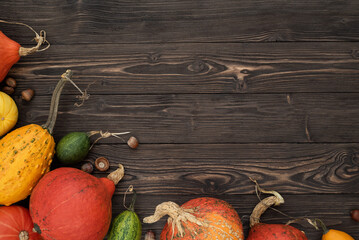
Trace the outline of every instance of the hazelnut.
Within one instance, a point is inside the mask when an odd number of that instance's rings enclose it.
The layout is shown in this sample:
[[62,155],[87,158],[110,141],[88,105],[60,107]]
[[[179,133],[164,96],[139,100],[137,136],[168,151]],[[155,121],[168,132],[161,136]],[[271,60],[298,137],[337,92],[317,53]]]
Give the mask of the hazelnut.
[[8,86],[4,86],[2,89],[3,92],[9,95],[13,94],[14,92],[14,88]]
[[351,218],[355,221],[359,222],[359,209],[354,209],[356,210],[353,210],[350,212]]
[[14,78],[10,77],[9,77],[7,78],[6,78],[5,82],[7,86],[14,88],[17,86],[16,80]]
[[108,160],[104,157],[100,157],[95,160],[95,166],[99,171],[103,171],[103,172],[108,170],[110,165]]
[[81,170],[88,173],[92,173],[93,171],[93,166],[90,162],[86,162],[88,163],[84,163],[81,167]]
[[131,136],[127,142],[128,146],[133,149],[136,149],[138,147],[139,143],[137,139],[135,137]]
[[34,90],[30,89],[27,89],[21,92],[22,98],[23,100],[27,101],[31,101],[32,97],[33,99],[34,94]]
[[145,240],[155,240],[155,233],[153,231],[149,230],[145,235]]

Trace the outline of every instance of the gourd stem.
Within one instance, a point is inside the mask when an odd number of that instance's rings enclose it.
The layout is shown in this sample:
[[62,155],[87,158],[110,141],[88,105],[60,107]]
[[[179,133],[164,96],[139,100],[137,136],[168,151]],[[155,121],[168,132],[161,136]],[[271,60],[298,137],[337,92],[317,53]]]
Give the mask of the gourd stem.
[[124,166],[121,164],[119,164],[119,168],[113,172],[112,172],[106,177],[109,179],[114,182],[114,183],[116,186],[123,177],[124,175]]
[[172,238],[176,228],[179,234],[183,237],[184,235],[185,230],[184,230],[182,222],[186,222],[188,221],[198,225],[208,227],[208,223],[205,222],[200,220],[195,216],[192,214],[196,211],[193,209],[184,209],[177,204],[173,202],[169,201],[170,202],[164,202],[160,204],[156,207],[155,213],[152,216],[146,217],[143,220],[144,223],[154,223],[160,220],[163,216],[168,215],[169,215],[168,222],[172,222]]
[[53,92],[48,120],[47,121],[42,127],[48,130],[50,134],[52,134],[56,121],[61,93],[68,79],[72,77],[73,73],[71,70],[67,70],[63,75],[62,73],[61,79],[56,86]]
[[275,196],[271,196],[264,199],[259,202],[254,208],[250,217],[250,227],[252,227],[260,222],[260,218],[263,213],[270,207],[274,205],[277,206],[284,203],[284,199],[283,198],[278,192],[274,191],[267,191],[261,188],[257,182],[256,180],[251,179],[256,185],[256,192],[259,197],[258,192],[258,191],[262,193],[268,194],[272,194]]
[[318,222],[322,228],[323,232],[323,236],[324,235],[329,232],[329,231],[323,221],[319,219],[315,219],[315,222]]
[[20,232],[19,235],[19,240],[29,240],[29,233],[26,231],[24,230]]
[[[134,212],[134,206],[136,201],[137,195],[136,191],[134,190],[132,185],[130,185],[128,189],[126,191],[124,195],[123,204],[126,209],[130,211]],[[133,194],[131,201],[130,207],[127,207],[126,204],[126,197],[128,192],[132,192]]]
[[[33,32],[35,33],[35,40],[37,43],[37,45],[35,47],[29,48],[20,47],[19,50],[19,56],[26,56],[35,52],[38,52],[46,50],[50,47],[50,43],[46,40],[46,32],[43,30],[40,31],[40,34],[39,34],[30,26],[26,24],[19,22],[14,22],[2,20],[0,20],[0,23],[12,24],[25,26]],[[40,48],[45,42],[47,45],[45,48],[41,49]]]

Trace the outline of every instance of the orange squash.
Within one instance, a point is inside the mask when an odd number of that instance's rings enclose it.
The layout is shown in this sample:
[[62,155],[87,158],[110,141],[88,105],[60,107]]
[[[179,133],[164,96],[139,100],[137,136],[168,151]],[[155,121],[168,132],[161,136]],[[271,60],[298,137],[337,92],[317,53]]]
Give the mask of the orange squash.
[[162,240],[180,240],[210,240],[214,239],[221,240],[243,240],[243,230],[241,221],[237,213],[230,204],[222,200],[208,197],[199,198],[193,199],[180,206],[173,202],[165,202],[157,206],[154,215],[143,219],[144,223],[153,223],[158,221],[162,216],[169,215],[167,223],[163,229],[160,238]]
[[31,27],[25,24],[21,23],[4,21],[5,20],[0,20],[0,23],[4,23],[22,25],[27,27],[31,30],[36,34],[35,40],[37,41],[37,46],[30,48],[25,48],[20,46],[20,44],[14,41],[7,37],[4,33],[0,31],[0,82],[3,80],[13,65],[18,62],[21,56],[26,56],[35,52],[40,51],[47,49],[49,45],[45,49],[39,50],[41,45],[44,43],[48,43],[46,39],[46,33],[43,31],[40,32],[40,35],[35,32]]
[[42,176],[49,171],[54,153],[55,145],[54,139],[51,135],[56,121],[58,105],[62,89],[73,73],[69,70],[63,74],[53,93],[49,117],[46,123],[42,126],[34,124],[27,125],[8,133],[5,137],[0,140],[0,205],[4,205],[8,206],[14,203],[24,199],[29,195],[34,187]]

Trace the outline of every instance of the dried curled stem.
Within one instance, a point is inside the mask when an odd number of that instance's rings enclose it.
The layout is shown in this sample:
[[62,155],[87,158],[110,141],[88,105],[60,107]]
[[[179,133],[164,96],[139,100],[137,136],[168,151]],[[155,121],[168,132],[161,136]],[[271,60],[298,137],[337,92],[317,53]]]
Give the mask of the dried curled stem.
[[169,215],[168,222],[172,224],[172,239],[176,228],[181,237],[185,236],[184,235],[184,231],[185,232],[183,228],[182,222],[186,222],[188,221],[196,224],[200,226],[203,226],[208,227],[208,224],[200,220],[196,217],[193,215],[194,211],[193,209],[184,209],[182,208],[177,204],[173,202],[169,201],[170,202],[164,202],[158,205],[156,208],[154,215],[144,218],[143,221],[145,223],[154,223],[160,220],[163,216],[168,215]]
[[274,191],[267,191],[261,188],[255,179],[251,179],[256,185],[256,193],[260,192],[262,193],[275,195],[266,198],[260,201],[253,210],[251,215],[250,218],[250,227],[252,227],[260,222],[260,218],[263,213],[270,207],[274,205],[275,206],[277,206],[284,203],[284,199],[283,198],[278,192]]
[[[14,22],[2,20],[0,20],[1,23],[5,23],[10,24],[20,25],[24,26],[28,28],[33,32],[35,33],[35,37],[34,39],[37,43],[37,45],[35,47],[29,48],[20,47],[19,50],[19,56],[26,56],[36,52],[39,52],[47,50],[50,46],[50,43],[47,41],[46,36],[46,32],[43,30],[40,31],[40,33],[38,33],[30,26],[26,24],[19,22]],[[43,44],[47,43],[46,44],[48,45],[44,48],[40,49]]]

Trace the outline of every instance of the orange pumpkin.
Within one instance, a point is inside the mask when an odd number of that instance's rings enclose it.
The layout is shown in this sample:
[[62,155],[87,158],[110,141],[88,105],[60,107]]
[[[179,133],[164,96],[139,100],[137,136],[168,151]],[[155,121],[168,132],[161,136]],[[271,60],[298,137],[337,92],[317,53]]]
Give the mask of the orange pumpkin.
[[162,240],[176,240],[180,239],[187,240],[208,240],[212,239],[223,240],[243,240],[243,229],[241,221],[237,213],[231,205],[224,201],[216,198],[202,197],[204,198],[199,198],[193,199],[180,206],[173,202],[165,202],[157,206],[154,215],[144,219],[144,223],[152,223],[156,222],[165,215],[169,215],[167,223],[163,229],[160,238]]

